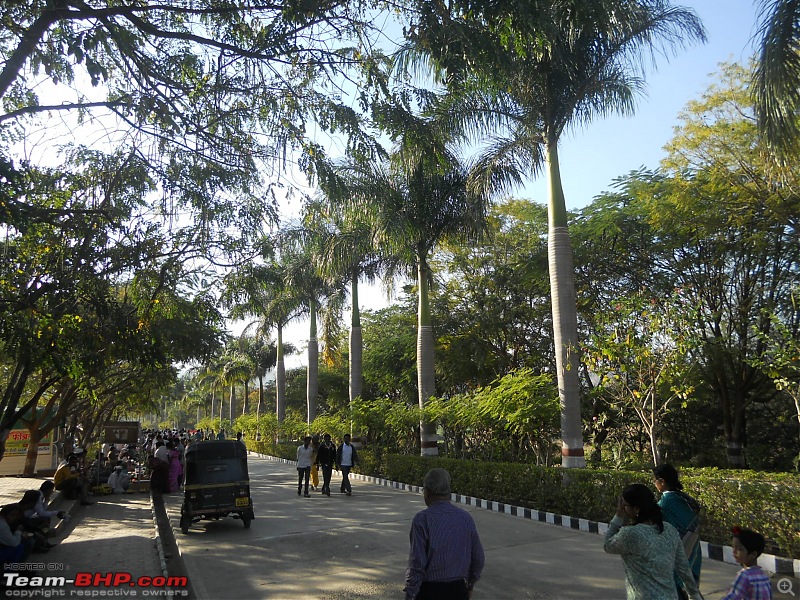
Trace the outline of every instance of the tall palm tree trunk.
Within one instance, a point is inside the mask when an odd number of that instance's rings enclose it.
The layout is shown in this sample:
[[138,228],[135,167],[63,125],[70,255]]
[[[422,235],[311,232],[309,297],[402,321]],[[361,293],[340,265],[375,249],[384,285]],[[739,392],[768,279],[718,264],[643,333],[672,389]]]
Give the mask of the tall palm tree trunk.
[[256,420],[259,419],[263,404],[264,396],[264,392],[263,377],[260,373],[258,376],[259,388],[259,392],[258,401],[256,409]]
[[282,325],[278,323],[277,330],[277,341],[276,382],[276,414],[278,422],[281,423],[285,420],[285,389],[286,381],[284,359],[284,353],[282,339]]
[[[424,258],[420,258],[418,269],[418,285],[419,293],[417,353],[417,360],[419,399],[420,410],[424,410],[426,404],[429,398],[435,395],[435,381],[433,337],[429,301],[428,279],[427,266]],[[421,456],[438,456],[436,429],[435,423],[427,422],[423,415],[420,421],[420,440]]]
[[235,387],[235,383],[232,382],[230,390],[229,407],[229,419],[232,428],[234,420],[238,417],[236,410],[237,403]]
[[307,420],[309,427],[316,417],[317,413],[318,389],[319,353],[317,334],[317,315],[316,300],[312,298],[309,303],[310,323],[308,350],[307,383]]
[[215,387],[212,387],[211,407],[210,416],[212,420],[215,418],[216,414],[216,402],[217,404],[216,395],[216,391]]
[[556,139],[548,139],[546,150],[549,185],[548,224],[548,255],[558,388],[561,410],[562,467],[585,467],[579,388],[579,346],[578,342],[576,296],[574,286],[574,271],[566,208],[560,174]]
[[351,291],[352,299],[352,310],[351,327],[349,341],[350,372],[349,375],[349,399],[352,404],[354,399],[361,396],[362,390],[362,373],[363,347],[362,330],[360,320],[360,310],[358,300],[358,276],[354,275],[352,279]]

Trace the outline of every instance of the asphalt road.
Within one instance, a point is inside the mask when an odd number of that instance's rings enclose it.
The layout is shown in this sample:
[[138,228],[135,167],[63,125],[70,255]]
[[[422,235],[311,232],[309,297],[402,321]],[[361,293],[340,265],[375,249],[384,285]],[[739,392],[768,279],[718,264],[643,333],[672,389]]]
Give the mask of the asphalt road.
[[[424,507],[422,495],[354,480],[352,497],[338,493],[339,476],[335,471],[331,498],[312,491],[311,499],[296,496],[296,471],[292,465],[252,456],[248,459],[256,518],[248,530],[234,518],[196,523],[185,536],[179,529],[180,494],[165,495],[166,504],[181,556],[198,600],[323,599],[401,599],[411,518]],[[486,568],[474,591],[473,600],[502,599],[566,599],[608,600],[625,598],[624,573],[620,557],[603,553],[602,536],[463,505],[473,515],[486,552]],[[735,565],[705,560],[700,588],[708,600],[721,598],[739,570]]]

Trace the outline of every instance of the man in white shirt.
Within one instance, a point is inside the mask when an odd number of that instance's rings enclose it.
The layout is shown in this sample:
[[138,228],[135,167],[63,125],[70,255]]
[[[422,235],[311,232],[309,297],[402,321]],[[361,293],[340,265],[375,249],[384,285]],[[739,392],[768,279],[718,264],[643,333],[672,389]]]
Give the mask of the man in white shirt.
[[310,497],[309,490],[310,469],[312,464],[314,449],[311,445],[311,436],[305,436],[303,445],[299,446],[297,450],[298,489],[297,494],[300,495],[303,487],[303,479],[305,482],[305,497]]
[[156,443],[157,447],[154,453],[154,457],[162,461],[166,464],[169,464],[169,451],[163,441]]
[[351,438],[350,434],[343,435],[343,442],[337,450],[337,455],[336,462],[342,473],[343,478],[340,488],[340,493],[345,493],[349,496],[352,495],[352,488],[349,479],[349,472],[358,462],[358,456],[355,448],[350,442]]
[[124,464],[117,464],[114,469],[108,480],[108,484],[112,489],[113,493],[118,494],[124,493],[129,489],[131,478]]

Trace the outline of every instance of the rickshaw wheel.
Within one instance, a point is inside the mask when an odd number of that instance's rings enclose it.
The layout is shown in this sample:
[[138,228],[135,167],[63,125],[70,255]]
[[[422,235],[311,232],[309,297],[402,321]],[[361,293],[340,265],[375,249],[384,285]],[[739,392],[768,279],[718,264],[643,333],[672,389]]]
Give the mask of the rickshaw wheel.
[[180,524],[180,528],[182,533],[184,534],[188,534],[191,521],[185,517],[181,517]]
[[249,515],[245,514],[242,514],[241,518],[242,522],[243,520],[244,528],[249,529],[251,525],[252,520]]

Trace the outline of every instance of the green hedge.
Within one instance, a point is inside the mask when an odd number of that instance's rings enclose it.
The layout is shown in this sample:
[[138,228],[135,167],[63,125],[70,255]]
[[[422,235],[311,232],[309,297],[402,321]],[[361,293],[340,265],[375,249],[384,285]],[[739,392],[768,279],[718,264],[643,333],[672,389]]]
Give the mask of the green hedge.
[[796,476],[783,474],[769,479],[770,474],[756,474],[746,471],[724,471],[716,469],[710,469],[705,472],[687,470],[681,478],[686,492],[697,498],[703,507],[703,529],[702,538],[711,542],[729,545],[731,538],[730,529],[736,525],[751,528],[764,534],[768,539],[770,553],[793,558],[800,558],[800,479]]
[[636,482],[649,483],[652,478],[641,473],[579,469],[564,470],[527,464],[468,461],[455,459],[389,455],[387,459],[387,476],[390,480],[421,485],[424,475],[430,468],[439,467],[447,469],[451,475],[453,490],[460,494],[550,512],[599,521],[608,521],[615,511],[618,494],[626,484]]
[[[421,486],[425,472],[434,467],[441,467],[450,471],[454,493],[596,521],[608,521],[613,517],[619,492],[630,483],[652,484],[652,473],[587,469],[564,469],[515,463],[493,463],[413,456],[387,455],[385,462],[387,479]],[[771,474],[713,469],[682,470],[682,480],[686,492],[697,498],[703,507],[702,539],[716,544],[731,545],[730,529],[736,524],[762,532],[769,539],[771,553],[792,558],[800,558],[800,477],[790,474]]]

